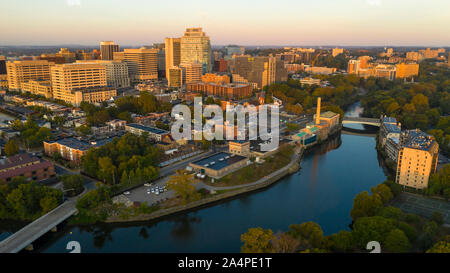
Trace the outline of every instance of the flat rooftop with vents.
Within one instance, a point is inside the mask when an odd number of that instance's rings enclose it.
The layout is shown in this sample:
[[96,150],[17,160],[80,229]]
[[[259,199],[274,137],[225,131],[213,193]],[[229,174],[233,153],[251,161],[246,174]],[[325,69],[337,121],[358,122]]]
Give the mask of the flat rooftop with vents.
[[225,152],[221,152],[191,163],[190,162],[190,166],[195,170],[205,174],[213,178],[218,179],[247,165],[248,158],[243,156],[233,154]]

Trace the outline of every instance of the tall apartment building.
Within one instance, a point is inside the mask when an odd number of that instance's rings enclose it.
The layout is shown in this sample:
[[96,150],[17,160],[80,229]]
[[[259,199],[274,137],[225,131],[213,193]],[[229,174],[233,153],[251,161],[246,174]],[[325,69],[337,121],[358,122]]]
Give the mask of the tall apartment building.
[[103,41],[100,43],[101,59],[104,60],[113,60],[114,54],[114,52],[119,52],[120,50],[119,45],[114,43],[113,41]]
[[412,51],[413,52],[407,52],[406,55],[406,60],[409,61],[419,62],[424,58],[422,54],[421,53]]
[[115,89],[107,87],[106,69],[104,65],[93,63],[74,63],[70,64],[56,65],[51,68],[51,78],[53,93],[53,97],[78,106],[83,101],[94,103],[100,102],[108,99],[117,94]]
[[400,137],[400,148],[398,154],[398,163],[397,168],[396,183],[400,184],[400,185],[417,189],[424,189],[428,187],[429,175],[436,172],[438,157],[439,146],[436,140],[431,136],[417,129],[403,132]]
[[183,76],[183,82],[184,84],[196,82],[201,82],[202,78],[202,72],[203,68],[202,64],[196,63],[181,63],[180,66],[182,70]]
[[396,78],[407,78],[414,77],[419,75],[419,64],[409,64],[401,63],[396,65]]
[[440,52],[440,50],[432,50],[429,48],[428,48],[424,50],[419,50],[419,53],[422,54],[425,59],[428,59],[437,58]]
[[358,74],[360,67],[361,61],[359,60],[349,60],[348,64],[347,71],[349,74]]
[[107,85],[112,87],[119,88],[130,87],[130,80],[129,76],[128,65],[124,62],[108,60],[94,60],[92,61],[82,62],[78,61],[77,63],[92,63],[99,64],[104,66],[106,70]]
[[170,73],[167,73],[168,72],[170,68],[179,66],[181,61],[181,38],[166,38],[165,41],[165,59],[166,71],[166,77],[169,82],[170,82]]
[[35,80],[39,79],[46,80],[50,80],[50,68],[55,64],[49,62],[45,60],[40,60],[36,61],[16,61],[7,63],[7,76],[9,88],[11,90],[18,91],[22,89],[22,84],[31,80]]
[[174,87],[178,88],[182,87],[183,83],[183,70],[180,68],[176,66],[169,68],[166,73],[166,74],[168,77],[168,86],[170,87]]
[[389,80],[394,80],[396,77],[396,67],[392,65],[378,64],[374,69],[375,73],[375,77],[380,78],[385,78]]
[[234,64],[232,70],[233,76],[233,80],[235,77],[234,75],[238,75],[244,79],[251,83],[256,83],[257,88],[262,88],[275,82],[287,81],[288,75],[286,68],[285,70],[284,62],[272,56],[259,56],[255,57],[245,56],[235,56],[234,60]]
[[137,81],[154,80],[158,79],[158,49],[142,47],[138,49],[124,49],[124,62],[127,63],[129,71],[130,79]]
[[180,62],[184,64],[189,63],[197,63],[202,65],[202,70],[204,73],[211,72],[211,48],[210,39],[202,30],[202,28],[187,28],[184,35],[181,39],[181,60]]

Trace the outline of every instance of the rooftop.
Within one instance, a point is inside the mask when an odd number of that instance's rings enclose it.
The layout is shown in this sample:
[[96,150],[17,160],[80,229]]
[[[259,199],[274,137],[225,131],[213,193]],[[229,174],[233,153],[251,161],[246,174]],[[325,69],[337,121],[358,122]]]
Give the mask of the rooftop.
[[396,133],[400,134],[401,132],[401,130],[399,126],[388,123],[383,125],[385,126],[385,129],[386,127],[387,132],[392,133]]
[[247,160],[247,158],[245,157],[224,152],[220,152],[220,153],[215,154],[203,159],[191,163],[206,168],[212,169],[217,171],[234,164],[243,160]]
[[383,123],[397,124],[397,122],[396,118],[392,117],[384,117],[383,119]]
[[423,132],[418,129],[414,130],[410,130],[405,132],[403,137],[405,138],[403,146],[409,148],[422,150],[426,151],[430,149],[433,145],[435,141],[434,137]]
[[153,127],[145,126],[140,124],[132,123],[134,124],[130,124],[126,125],[126,126],[142,130],[146,131],[150,133],[161,135],[164,135],[169,133],[168,131]]
[[334,117],[338,115],[339,114],[330,111],[326,111],[328,112],[321,113],[320,117],[323,118],[327,118],[329,119]]

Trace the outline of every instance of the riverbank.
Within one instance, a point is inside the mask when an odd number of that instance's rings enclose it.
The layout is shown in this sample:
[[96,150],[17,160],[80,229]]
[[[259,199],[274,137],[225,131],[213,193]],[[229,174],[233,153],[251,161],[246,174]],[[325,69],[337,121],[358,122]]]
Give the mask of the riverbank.
[[240,188],[235,190],[225,192],[211,197],[207,197],[201,200],[192,202],[188,204],[166,209],[162,209],[147,215],[143,214],[125,219],[116,216],[107,218],[104,223],[113,223],[136,222],[149,221],[166,216],[199,208],[239,196],[251,192],[263,189],[271,186],[286,176],[296,173],[300,168],[300,161],[303,155],[304,150],[302,149],[295,152],[290,163],[281,169],[249,185],[244,185]]

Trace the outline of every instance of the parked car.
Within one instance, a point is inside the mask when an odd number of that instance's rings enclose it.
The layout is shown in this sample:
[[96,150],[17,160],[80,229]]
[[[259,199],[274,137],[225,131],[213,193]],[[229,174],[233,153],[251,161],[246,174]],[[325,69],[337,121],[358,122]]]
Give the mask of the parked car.
[[132,194],[128,191],[123,193],[125,194],[123,195],[128,195]]

